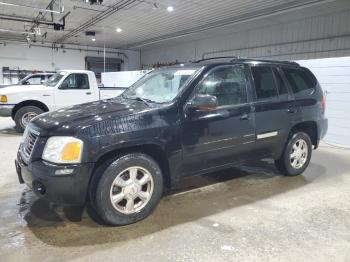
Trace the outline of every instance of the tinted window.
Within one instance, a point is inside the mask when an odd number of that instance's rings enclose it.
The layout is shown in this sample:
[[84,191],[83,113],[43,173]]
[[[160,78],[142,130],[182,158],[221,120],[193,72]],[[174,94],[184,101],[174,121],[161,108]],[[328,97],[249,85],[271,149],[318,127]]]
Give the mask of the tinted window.
[[277,90],[272,70],[270,67],[266,67],[259,66],[255,67],[252,67],[252,72],[255,84],[256,93],[258,101],[259,100],[266,99],[270,98],[277,97]]
[[198,86],[197,93],[202,94],[207,94],[212,95],[217,97],[218,103],[219,106],[230,105],[235,105],[245,103],[247,102],[246,83],[245,76],[243,70],[243,68],[239,67],[227,66],[229,67],[220,67],[211,71],[201,84]]
[[279,93],[279,95],[281,95],[288,94],[288,90],[285,83],[282,78],[278,70],[276,69],[278,68],[273,68],[273,69],[275,76],[276,80]]
[[288,81],[294,93],[297,93],[301,91],[314,88],[316,84],[316,80],[311,74],[306,71],[298,69],[284,68],[283,70]]
[[62,86],[65,89],[89,89],[89,85],[88,76],[85,74],[71,74],[63,81]]

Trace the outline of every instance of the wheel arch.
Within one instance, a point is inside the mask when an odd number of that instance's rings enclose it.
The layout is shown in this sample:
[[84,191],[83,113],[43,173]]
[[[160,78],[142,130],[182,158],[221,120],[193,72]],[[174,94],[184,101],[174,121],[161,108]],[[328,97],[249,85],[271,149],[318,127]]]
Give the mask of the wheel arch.
[[315,147],[313,148],[317,148],[318,144],[318,130],[316,122],[312,121],[307,121],[296,124],[292,127],[290,132],[290,136],[297,132],[304,132],[309,135],[310,138],[313,146]]
[[19,109],[25,106],[33,106],[37,107],[41,109],[45,112],[48,112],[49,110],[49,108],[43,103],[37,100],[27,100],[17,104],[16,105],[12,111],[11,116],[13,120],[15,116]]
[[[157,144],[143,144],[141,145],[129,146],[127,147],[114,149],[107,152],[100,156],[97,160],[93,171],[92,172],[89,183],[89,191],[91,191],[91,187],[98,181],[101,174],[96,174],[96,170],[103,165],[106,165],[106,167],[115,159],[122,155],[134,153],[142,153],[147,155],[153,158],[159,165],[162,171],[164,182],[164,186],[169,188],[171,185],[171,181],[169,163],[165,152],[161,146]],[[87,197],[89,197],[89,193],[88,191]]]

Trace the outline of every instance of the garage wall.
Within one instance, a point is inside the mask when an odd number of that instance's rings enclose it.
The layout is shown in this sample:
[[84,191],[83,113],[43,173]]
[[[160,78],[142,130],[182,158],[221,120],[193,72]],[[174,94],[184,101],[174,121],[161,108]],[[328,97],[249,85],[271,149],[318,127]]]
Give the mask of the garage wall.
[[[85,51],[71,50],[66,50],[65,54],[61,49],[57,52],[49,48],[35,47],[30,48],[26,45],[12,44],[7,43],[6,45],[0,45],[0,84],[3,84],[2,73],[2,67],[8,67],[12,68],[16,67],[20,67],[20,69],[37,70],[47,70],[70,69],[85,69],[85,57],[88,56],[99,57],[97,56],[103,57],[103,49],[101,49],[101,53]],[[140,70],[140,53],[137,51],[131,51],[127,50],[125,51],[120,51],[125,53],[128,58],[114,54],[107,54],[107,57],[111,57],[115,58],[118,57],[122,58],[124,62],[122,70]]]
[[[226,28],[218,29],[215,31],[223,31],[221,35],[216,34],[215,36],[185,42],[175,39],[169,41],[162,45],[155,45],[143,49],[141,55],[141,60],[143,65],[176,61],[185,62],[192,60],[201,59],[204,54],[205,57],[224,56],[235,56],[255,58],[267,58],[293,60],[345,56],[350,55],[350,19],[349,2],[342,1],[346,8],[333,13],[321,15],[315,15],[311,17],[307,14],[313,12],[309,9],[286,14],[273,16],[269,19],[264,19],[246,23],[251,25],[244,27],[239,25],[235,26],[231,26],[231,30]],[[299,20],[299,13],[305,12],[305,16]],[[207,35],[213,34],[208,31]]]
[[329,129],[324,141],[326,141],[334,144],[343,145],[350,147],[350,114],[349,116],[350,108],[350,57],[344,57],[340,58],[316,59],[309,60],[297,61],[300,64],[310,69],[318,79],[326,95],[326,115],[329,121]]

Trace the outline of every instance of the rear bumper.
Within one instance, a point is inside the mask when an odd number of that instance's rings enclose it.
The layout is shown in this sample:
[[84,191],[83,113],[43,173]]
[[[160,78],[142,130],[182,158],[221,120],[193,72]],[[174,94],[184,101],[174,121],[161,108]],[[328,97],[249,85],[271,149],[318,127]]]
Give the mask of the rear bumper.
[[324,138],[328,130],[328,120],[327,118],[323,118],[317,122],[318,138],[317,144],[316,147],[317,148],[319,144],[320,140]]
[[[67,205],[83,205],[86,201],[89,183],[93,168],[93,164],[89,163],[76,165],[56,165],[45,162],[41,160],[33,162],[27,165],[22,160],[19,153],[15,162],[19,182],[27,184],[35,193],[35,194],[52,202]],[[57,171],[62,170],[66,170],[68,169],[73,171],[68,175],[57,175]]]
[[12,111],[15,106],[16,105],[10,105],[0,104],[0,117],[11,117],[12,115]]

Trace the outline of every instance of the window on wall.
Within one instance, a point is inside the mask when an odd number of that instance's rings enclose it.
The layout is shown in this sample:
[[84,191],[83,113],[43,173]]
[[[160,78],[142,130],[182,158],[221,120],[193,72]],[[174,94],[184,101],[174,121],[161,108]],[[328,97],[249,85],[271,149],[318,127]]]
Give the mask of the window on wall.
[[291,68],[284,68],[283,71],[293,91],[293,93],[297,93],[302,91],[304,90],[313,89],[316,85],[317,81],[312,75],[312,74],[304,70],[297,69]]
[[210,72],[209,74],[197,88],[197,93],[202,94],[208,94],[217,97],[218,103],[219,106],[232,105],[242,104],[247,102],[247,98],[246,85],[245,75],[242,67],[238,66],[226,66],[224,67],[220,67]]
[[256,66],[251,68],[254,80],[257,99],[262,100],[274,98],[278,97],[278,94],[276,85],[272,69],[271,67],[261,66]]

